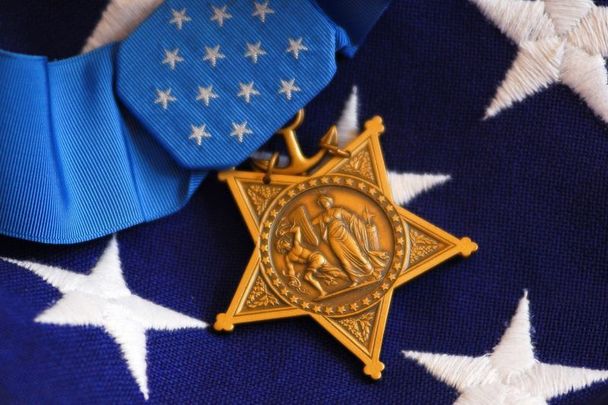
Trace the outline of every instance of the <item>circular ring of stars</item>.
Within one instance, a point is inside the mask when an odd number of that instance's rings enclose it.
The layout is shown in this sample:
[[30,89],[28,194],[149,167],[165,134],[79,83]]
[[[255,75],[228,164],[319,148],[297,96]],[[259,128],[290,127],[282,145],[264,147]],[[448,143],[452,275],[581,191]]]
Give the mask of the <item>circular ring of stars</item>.
[[[299,308],[311,313],[325,316],[336,317],[346,316],[361,312],[377,304],[392,287],[405,265],[407,245],[409,238],[402,220],[392,202],[384,196],[383,192],[374,185],[358,178],[344,175],[326,175],[320,177],[312,178],[291,186],[278,195],[268,209],[262,221],[260,252],[261,256],[262,273],[274,292],[289,305]],[[291,287],[286,284],[279,275],[279,271],[274,266],[270,253],[272,248],[270,236],[275,222],[284,216],[283,208],[294,198],[315,188],[323,188],[329,186],[335,186],[347,188],[359,192],[374,201],[383,211],[392,228],[394,244],[389,265],[385,268],[384,275],[377,283],[376,287],[363,297],[354,301],[346,302],[342,305],[325,305],[320,301],[311,301],[302,299],[300,294],[293,292]]]

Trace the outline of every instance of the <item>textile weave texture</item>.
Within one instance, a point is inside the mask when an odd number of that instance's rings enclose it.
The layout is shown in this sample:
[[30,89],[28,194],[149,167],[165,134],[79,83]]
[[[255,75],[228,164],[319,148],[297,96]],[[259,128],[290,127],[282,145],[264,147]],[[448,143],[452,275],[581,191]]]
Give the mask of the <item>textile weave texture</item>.
[[[361,122],[379,113],[384,118],[386,133],[381,137],[388,169],[399,172],[449,174],[450,181],[413,199],[406,208],[453,234],[471,236],[479,245],[479,252],[468,260],[453,260],[398,289],[394,295],[385,334],[382,358],[387,367],[381,380],[373,383],[362,374],[362,364],[309,318],[301,318],[238,326],[231,335],[219,335],[208,329],[154,330],[146,332],[148,403],[279,403],[292,399],[308,403],[378,402],[450,404],[459,393],[401,354],[401,350],[482,356],[498,343],[524,292],[528,291],[536,358],[544,363],[608,370],[606,291],[608,287],[608,226],[606,165],[608,154],[608,128],[576,95],[563,85],[555,85],[484,121],[485,110],[519,50],[468,0],[393,1],[352,60],[338,59],[338,73],[330,85],[307,106],[306,122],[300,133],[308,153],[313,151],[321,135],[337,120],[354,84],[358,87]],[[101,327],[48,325],[33,320],[64,295],[31,271],[0,260],[0,403],[141,403],[145,401],[115,341]],[[226,310],[254,246],[227,187],[210,174],[184,209],[173,215],[117,234],[123,278],[132,294],[193,318],[212,323],[217,313]],[[107,2],[4,0],[0,12],[0,49],[64,58],[78,53],[93,30]],[[0,256],[60,267],[71,272],[88,275],[108,245],[110,237],[70,246],[52,246],[0,237]],[[608,398],[608,383],[599,383],[549,401],[556,404],[604,403]],[[266,150],[278,147],[280,142],[270,141]],[[608,6],[608,1],[594,1],[597,6]]]

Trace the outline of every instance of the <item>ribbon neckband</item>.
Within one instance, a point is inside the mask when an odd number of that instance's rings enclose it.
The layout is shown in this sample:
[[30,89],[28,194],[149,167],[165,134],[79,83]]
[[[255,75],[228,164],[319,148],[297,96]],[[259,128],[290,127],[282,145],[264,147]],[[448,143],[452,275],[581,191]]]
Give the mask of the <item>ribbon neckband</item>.
[[[0,137],[0,233],[20,238],[49,243],[74,243],[102,236],[133,225],[170,214],[185,204],[203,179],[207,170],[232,166],[243,161],[324,87],[335,73],[335,51],[342,49],[350,55],[361,38],[361,24],[354,24],[352,32],[345,31],[323,12],[324,5],[308,1],[275,0],[262,2],[203,3],[193,0],[165,2],[126,40],[77,57],[55,62],[43,58],[0,52],[0,77],[4,89],[0,93],[2,133]],[[368,23],[376,22],[377,14]]]

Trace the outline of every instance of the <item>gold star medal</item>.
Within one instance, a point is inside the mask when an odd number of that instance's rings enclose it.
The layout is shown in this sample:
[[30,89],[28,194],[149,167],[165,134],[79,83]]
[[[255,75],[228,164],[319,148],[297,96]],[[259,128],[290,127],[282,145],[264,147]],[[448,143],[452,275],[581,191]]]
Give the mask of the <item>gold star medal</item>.
[[380,354],[387,317],[393,292],[398,287],[456,255],[469,256],[478,246],[468,238],[459,239],[394,204],[379,139],[384,129],[380,116],[367,121],[364,132],[343,149],[337,148],[337,132],[334,125],[322,139],[320,152],[309,158],[303,155],[297,142],[295,131],[304,118],[301,110],[292,123],[278,132],[284,137],[291,161],[286,167],[277,167],[278,154],[274,154],[270,160],[253,162],[258,171],[231,170],[220,173],[220,179],[227,182],[256,244],[254,251],[227,311],[218,315],[214,327],[217,331],[232,331],[235,324],[308,315],[365,363],[364,373],[374,379],[379,379],[384,368]]

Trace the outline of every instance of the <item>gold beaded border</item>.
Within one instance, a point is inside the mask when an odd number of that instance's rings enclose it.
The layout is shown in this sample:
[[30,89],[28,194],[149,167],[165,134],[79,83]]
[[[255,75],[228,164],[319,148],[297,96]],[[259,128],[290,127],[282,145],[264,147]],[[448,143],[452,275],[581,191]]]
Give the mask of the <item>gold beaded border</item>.
[[[262,231],[260,235],[260,245],[261,261],[263,269],[262,273],[271,287],[287,304],[315,314],[337,317],[348,316],[362,311],[376,304],[386,293],[396,281],[403,267],[406,257],[406,241],[407,237],[401,217],[393,203],[374,185],[358,178],[345,175],[329,175],[310,179],[294,185],[285,190],[274,200],[262,221]],[[273,267],[270,255],[270,238],[272,226],[281,211],[290,200],[311,189],[331,185],[337,185],[355,190],[364,194],[378,204],[383,210],[390,222],[393,230],[394,252],[389,270],[382,283],[365,297],[347,305],[332,306],[315,303],[305,300],[293,293],[290,289],[282,280]]]

